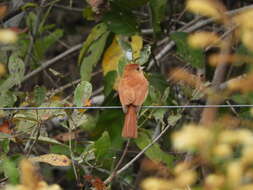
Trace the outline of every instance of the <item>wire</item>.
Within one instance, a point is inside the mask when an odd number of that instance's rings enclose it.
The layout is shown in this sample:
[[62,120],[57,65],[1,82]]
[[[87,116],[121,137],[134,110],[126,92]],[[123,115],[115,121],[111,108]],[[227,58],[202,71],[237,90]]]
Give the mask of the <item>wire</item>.
[[[0,110],[8,111],[9,110],[61,110],[63,109],[67,110],[82,109],[122,109],[122,107],[120,106],[85,106],[81,107],[0,107]],[[177,105],[173,106],[175,105],[168,106],[170,105],[160,106],[143,106],[140,108],[145,109],[149,109],[147,108],[154,109],[167,109],[188,108],[229,108],[234,107],[249,108],[253,107],[253,105],[249,104],[249,105],[244,104],[242,105]]]

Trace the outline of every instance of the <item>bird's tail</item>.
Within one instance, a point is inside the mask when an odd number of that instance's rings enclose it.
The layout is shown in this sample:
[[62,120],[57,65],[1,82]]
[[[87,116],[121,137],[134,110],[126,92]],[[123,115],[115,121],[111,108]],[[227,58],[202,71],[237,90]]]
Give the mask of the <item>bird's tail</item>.
[[124,127],[123,126],[122,136],[126,138],[137,138],[137,107],[135,106],[130,105],[128,108],[127,112],[125,116]]

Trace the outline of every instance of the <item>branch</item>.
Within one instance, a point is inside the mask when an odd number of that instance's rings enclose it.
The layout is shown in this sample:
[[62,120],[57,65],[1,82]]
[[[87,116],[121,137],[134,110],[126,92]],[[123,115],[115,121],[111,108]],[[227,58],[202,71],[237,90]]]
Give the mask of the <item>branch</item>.
[[80,49],[81,49],[82,45],[82,43],[78,44],[72,47],[64,52],[49,60],[43,63],[42,63],[40,67],[27,74],[22,80],[21,83],[27,80],[38,73],[42,71],[56,62],[68,55]]
[[123,167],[116,172],[115,171],[115,175],[111,175],[103,182],[106,184],[110,183],[114,176],[118,175],[127,169],[138,159],[155,143],[160,139],[158,138],[161,138],[164,133],[172,126],[168,125],[167,125],[165,129],[155,138],[154,139],[153,141],[144,148],[131,160]]
[[[211,19],[205,19],[207,20],[202,20],[191,26],[187,28],[184,26],[177,31],[181,31],[189,33],[194,31],[204,26],[213,22],[215,20]],[[166,46],[164,46],[162,50],[155,56],[155,60],[157,60],[159,61],[162,57],[166,55],[168,51],[172,49],[174,47],[175,43],[174,41],[170,41]],[[239,13],[253,8],[253,5],[249,5],[238,9],[232,10],[227,12],[227,15],[232,16],[233,16]],[[152,67],[155,62],[154,60],[151,60],[147,68],[148,71],[151,67]]]

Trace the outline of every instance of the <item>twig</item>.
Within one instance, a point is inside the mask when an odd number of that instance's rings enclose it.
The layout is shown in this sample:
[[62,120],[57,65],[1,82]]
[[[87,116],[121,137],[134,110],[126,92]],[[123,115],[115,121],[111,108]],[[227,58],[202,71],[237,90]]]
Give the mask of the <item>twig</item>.
[[[208,24],[209,24],[215,20],[211,19],[205,19],[207,20],[202,20],[191,26],[183,30],[181,29],[178,30],[181,31],[189,33],[194,31]],[[175,43],[174,41],[170,41],[155,57],[156,60],[158,60],[162,58],[166,53],[174,47]],[[249,5],[251,6],[246,6],[235,10],[229,11],[226,14],[230,16],[232,16],[246,10],[251,9],[253,8],[253,5]],[[147,70],[150,70],[154,63],[155,63],[154,60],[151,60],[147,68]]]
[[37,15],[33,30],[31,32],[30,41],[26,55],[24,60],[24,64],[27,66],[30,61],[30,59],[32,55],[33,48],[34,46],[35,40],[37,36],[38,31],[40,23],[42,11],[41,7],[37,8]]
[[[172,126],[168,125],[167,125],[163,131],[148,145],[144,148],[131,160],[123,167],[116,172],[115,175],[115,176],[118,175],[127,169],[139,158],[141,157],[139,156],[142,156],[145,152],[146,151],[155,143],[159,140],[160,137],[162,137],[162,135]],[[106,184],[110,183],[112,179],[112,176],[110,176],[103,182]]]
[[27,80],[38,73],[42,71],[53,64],[54,63],[58,61],[68,55],[80,49],[81,49],[82,45],[82,43],[78,44],[72,47],[64,52],[53,58],[43,63],[42,63],[40,67],[27,74],[22,80],[21,83]]
[[[227,37],[227,39],[224,39],[225,43],[223,49],[222,47],[221,52],[222,58],[221,56],[220,64],[216,67],[212,82],[212,87],[215,92],[217,92],[219,89],[220,84],[224,81],[226,73],[228,66],[227,62],[230,51],[232,37],[231,33],[230,36]],[[204,109],[201,116],[200,123],[204,125],[207,125],[214,121],[218,108],[204,108]],[[213,104],[219,104],[220,102],[220,100],[215,99],[209,96],[207,99],[207,101],[206,105]]]
[[[72,81],[58,88],[53,90],[53,91],[47,93],[47,96],[51,97],[63,91],[68,88],[73,86],[77,84],[82,80],[80,79],[76,79],[78,80]],[[93,72],[91,75],[92,77],[102,72],[100,71],[96,71],[98,72]],[[102,90],[104,89],[102,88],[103,89],[99,88],[99,94],[101,91]],[[94,94],[97,94],[97,91],[94,91],[93,94],[94,97]]]
[[109,177],[110,179],[111,182],[116,175],[116,172],[123,160],[124,159],[128,149],[129,143],[130,145],[130,140],[128,139],[125,147],[120,159],[119,160],[114,169],[112,173]]
[[78,79],[74,81],[72,81],[70,82],[65,85],[58,88],[48,93],[48,94],[46,95],[51,97],[63,91],[68,88],[73,86],[74,85],[78,84],[81,80],[82,79]]

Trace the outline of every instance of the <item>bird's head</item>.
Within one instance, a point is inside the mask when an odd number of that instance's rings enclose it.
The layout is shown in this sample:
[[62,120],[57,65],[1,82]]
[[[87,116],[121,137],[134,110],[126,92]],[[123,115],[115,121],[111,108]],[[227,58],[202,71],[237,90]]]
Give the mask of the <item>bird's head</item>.
[[136,71],[142,71],[142,67],[138,64],[127,64],[125,67],[125,71],[127,72]]

